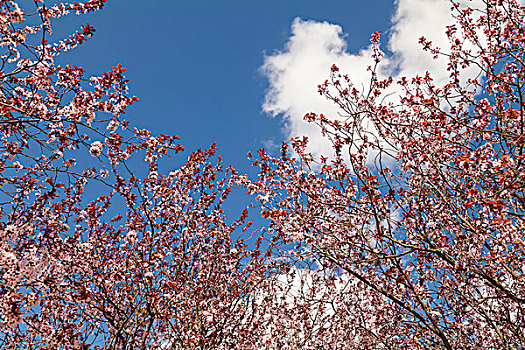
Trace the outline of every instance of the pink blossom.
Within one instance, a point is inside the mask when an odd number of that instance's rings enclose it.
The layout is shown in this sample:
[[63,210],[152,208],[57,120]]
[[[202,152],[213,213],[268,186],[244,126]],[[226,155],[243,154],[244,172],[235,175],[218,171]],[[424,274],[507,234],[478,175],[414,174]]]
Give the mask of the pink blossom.
[[92,143],[90,149],[90,154],[94,157],[99,157],[101,154],[103,149],[103,145],[100,141],[96,141]]

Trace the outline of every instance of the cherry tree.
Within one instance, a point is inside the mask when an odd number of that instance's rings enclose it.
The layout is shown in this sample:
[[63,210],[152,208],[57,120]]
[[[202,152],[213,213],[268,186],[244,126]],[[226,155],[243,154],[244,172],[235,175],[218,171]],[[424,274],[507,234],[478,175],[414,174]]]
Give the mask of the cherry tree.
[[421,72],[419,76],[395,78],[381,76],[380,32],[374,34],[370,71],[370,86],[366,89],[352,83],[352,78],[333,66],[328,80],[319,86],[319,92],[339,106],[343,118],[311,113],[304,118],[318,125],[333,145],[334,154],[316,159],[308,152],[307,139],[299,137],[283,145],[281,158],[270,157],[263,149],[252,160],[260,169],[259,179],[245,183],[249,191],[258,194],[263,216],[271,221],[268,230],[277,257],[297,265],[284,280],[295,281],[297,287],[282,290],[288,296],[285,302],[274,301],[276,313],[282,315],[277,321],[289,336],[274,340],[286,348],[337,349],[430,349],[517,349],[525,346],[525,235],[524,217],[525,155],[525,8],[516,0],[450,1],[455,22],[445,29],[451,45],[439,49],[427,38],[420,38],[422,50],[447,61],[448,81],[442,84],[433,80],[431,72]]
[[[123,118],[126,109],[138,99],[128,93],[126,70],[120,64],[97,77],[87,77],[83,69],[73,65],[60,66],[54,62],[57,56],[85,42],[96,30],[88,24],[61,41],[51,42],[52,22],[71,13],[82,14],[102,9],[106,0],[91,0],[46,6],[44,1],[25,2],[23,6],[15,1],[1,0],[0,5],[0,81],[0,348],[5,349],[159,349],[256,347],[257,334],[264,334],[263,315],[250,296],[253,290],[278,269],[278,262],[267,262],[261,251],[261,237],[252,229],[246,209],[233,219],[227,219],[222,206],[240,176],[230,167],[224,168],[214,146],[193,152],[175,168],[167,170],[166,157],[173,165],[183,149],[176,136],[161,135],[153,136],[148,131],[135,129]],[[243,238],[250,234],[254,240],[249,249]]]
[[[176,136],[158,135],[132,127],[123,114],[138,99],[128,93],[126,69],[119,64],[97,77],[87,77],[82,67],[56,65],[55,57],[83,43],[96,32],[88,23],[62,41],[51,42],[52,22],[72,13],[82,14],[102,9],[106,0],[91,0],[47,6],[43,1],[23,2],[0,0],[0,150],[0,348],[5,349],[197,349],[216,348],[276,349],[521,348],[525,342],[524,188],[523,150],[525,58],[524,8],[515,0],[494,0],[450,2],[456,22],[447,28],[450,47],[437,49],[427,38],[420,38],[423,51],[448,60],[449,82],[435,83],[430,72],[397,80],[381,76],[380,33],[374,34],[370,89],[362,90],[334,66],[329,80],[319,86],[319,92],[338,105],[347,118],[343,119],[310,113],[304,118],[316,124],[333,143],[334,155],[315,160],[308,152],[306,138],[294,138],[290,146],[283,143],[281,158],[272,158],[262,149],[253,164],[260,167],[259,179],[253,180],[222,164],[215,146],[195,151],[167,171],[167,160],[180,159],[183,149]],[[245,186],[258,200],[269,227],[259,231],[253,229],[247,210],[228,220],[223,206],[234,186]],[[249,246],[242,238],[248,235],[254,237]]]

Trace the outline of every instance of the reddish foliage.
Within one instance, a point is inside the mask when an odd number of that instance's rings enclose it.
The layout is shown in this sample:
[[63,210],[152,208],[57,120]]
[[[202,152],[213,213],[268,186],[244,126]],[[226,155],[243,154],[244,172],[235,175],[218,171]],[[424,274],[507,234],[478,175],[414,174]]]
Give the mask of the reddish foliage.
[[[54,65],[54,57],[82,43],[96,31],[89,24],[59,43],[48,43],[52,18],[95,11],[103,7],[105,1],[95,0],[47,6],[41,0],[22,10],[15,1],[1,0],[0,5],[0,30],[3,41],[0,104],[0,348],[5,349],[143,349],[182,348],[357,349],[437,348],[454,349],[517,349],[525,346],[525,246],[523,217],[525,208],[524,129],[525,33],[523,8],[513,0],[484,0],[481,8],[452,3],[456,23],[447,28],[450,50],[436,49],[428,39],[421,38],[422,49],[448,58],[449,82],[437,86],[430,73],[412,77],[378,79],[377,69],[383,55],[379,48],[380,32],[372,35],[371,88],[363,92],[333,65],[330,79],[319,85],[319,92],[338,105],[349,118],[337,119],[311,113],[304,118],[316,124],[333,143],[334,157],[323,156],[318,163],[307,151],[307,138],[292,138],[293,159],[284,143],[280,158],[272,158],[262,149],[252,162],[261,169],[257,181],[223,168],[214,146],[193,152],[183,164],[164,175],[162,157],[178,155],[183,149],[175,135],[151,136],[147,130],[132,129],[122,117],[127,107],[138,100],[128,94],[126,71],[120,64],[98,77],[87,78],[82,67]],[[234,220],[227,220],[222,207],[234,186],[243,186],[256,197],[269,224],[250,249],[239,234],[251,229],[246,209]],[[138,157],[145,159],[144,177],[134,168]],[[27,16],[35,14],[41,23],[28,25]],[[472,67],[478,67],[480,75],[471,76]],[[382,98],[394,91],[399,98]]]
[[[84,42],[96,31],[88,24],[65,40],[57,43],[46,41],[51,27],[50,19],[66,15],[71,11],[81,14],[101,9],[106,1],[92,0],[46,7],[41,0],[22,10],[15,1],[0,1],[0,30],[2,38],[0,97],[0,349],[157,349],[161,347],[186,348],[226,348],[254,342],[241,334],[257,333],[257,314],[250,310],[254,301],[246,297],[268,272],[269,267],[256,246],[251,251],[237,233],[251,226],[245,211],[235,220],[226,221],[222,206],[230,192],[235,172],[232,168],[224,169],[214,147],[193,152],[183,164],[166,175],[159,172],[161,157],[177,155],[182,149],[176,136],[150,136],[149,131],[132,129],[122,117],[126,109],[138,99],[128,94],[126,70],[121,64],[97,77],[87,78],[82,68],[70,65],[63,67],[54,64],[54,57]],[[145,160],[145,177],[141,179],[136,174],[137,156]],[[26,19],[30,15],[40,17],[41,23],[28,26]],[[30,38],[40,37],[35,46],[29,43]]]
[[[363,91],[332,66],[330,80],[319,86],[320,93],[340,107],[344,120],[311,113],[304,118],[317,124],[333,143],[335,159],[323,158],[317,164],[307,152],[304,139],[291,140],[297,159],[285,157],[276,160],[261,152],[257,163],[261,168],[259,181],[251,184],[253,191],[263,197],[264,216],[272,220],[273,242],[277,247],[295,245],[297,249],[283,251],[280,257],[301,263],[316,261],[319,268],[309,271],[310,286],[287,307],[298,311],[282,318],[291,335],[304,340],[295,348],[410,349],[444,348],[449,349],[517,349],[525,346],[525,166],[525,98],[525,28],[524,9],[515,0],[451,3],[456,23],[448,27],[450,50],[436,48],[424,38],[420,39],[423,49],[448,59],[449,82],[437,86],[429,72],[421,76],[400,78],[395,88],[392,78],[380,81],[376,72],[381,56],[377,32],[372,37],[373,46],[370,89]],[[303,320],[301,312],[312,314],[321,308],[314,320]],[[473,75],[474,66],[480,74]]]

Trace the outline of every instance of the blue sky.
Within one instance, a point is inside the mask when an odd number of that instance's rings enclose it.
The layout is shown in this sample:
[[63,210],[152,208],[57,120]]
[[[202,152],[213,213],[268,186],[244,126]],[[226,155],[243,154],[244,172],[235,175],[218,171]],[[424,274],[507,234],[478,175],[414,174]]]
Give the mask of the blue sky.
[[[188,150],[208,146],[215,140],[227,164],[231,164],[243,172],[250,171],[245,153],[289,139],[291,134],[282,128],[286,120],[278,116],[274,118],[262,108],[269,85],[269,79],[261,69],[267,57],[284,50],[292,31],[291,25],[296,18],[315,21],[325,21],[342,26],[349,53],[356,53],[368,44],[370,34],[377,30],[388,30],[394,10],[394,2],[389,0],[358,1],[354,0],[226,0],[222,1],[186,0],[109,0],[103,10],[88,16],[71,16],[55,21],[53,37],[55,41],[88,21],[98,32],[86,43],[60,57],[60,62],[83,66],[89,75],[96,75],[119,63],[129,69],[127,76],[130,80],[131,92],[141,100],[128,111],[127,117],[135,126],[157,132],[179,135]],[[326,74],[310,87],[315,96],[316,84],[328,76],[329,62],[326,66]]]
[[[449,79],[445,60],[434,61],[428,53],[422,52],[418,39],[423,35],[440,47],[448,47],[443,27],[451,22],[449,0],[264,0],[225,0],[221,1],[187,0],[108,0],[104,10],[85,16],[71,16],[55,21],[53,40],[59,40],[88,22],[98,30],[86,43],[59,57],[58,63],[82,66],[88,75],[97,75],[120,63],[129,70],[126,75],[130,80],[130,92],[141,99],[127,113],[126,117],[135,127],[150,129],[153,133],[178,134],[187,151],[172,166],[177,167],[195,148],[206,148],[215,141],[226,165],[232,165],[240,172],[255,177],[258,172],[247,159],[247,153],[265,147],[278,156],[281,142],[293,136],[306,135],[311,139],[310,150],[315,155],[329,155],[332,150],[315,126],[308,125],[302,120],[305,113],[315,112],[336,118],[340,111],[317,94],[317,85],[329,77],[330,67],[334,62],[350,77],[357,87],[368,86],[369,74],[365,71],[370,62],[369,38],[372,32],[383,31],[382,49],[386,52],[379,71],[380,76],[392,75],[395,80],[403,76],[410,77],[430,71],[438,85]],[[225,206],[229,218],[237,219],[237,214],[250,200],[239,191],[234,192]],[[393,84],[392,97],[400,91]]]

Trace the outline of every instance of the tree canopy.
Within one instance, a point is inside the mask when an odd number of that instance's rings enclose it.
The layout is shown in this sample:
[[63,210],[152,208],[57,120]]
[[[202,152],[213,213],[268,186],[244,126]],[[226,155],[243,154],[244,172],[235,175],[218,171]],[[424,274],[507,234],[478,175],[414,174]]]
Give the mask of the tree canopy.
[[[334,64],[329,79],[319,85],[319,93],[339,106],[340,116],[309,113],[304,119],[317,124],[333,147],[333,152],[318,159],[308,152],[308,140],[300,136],[282,145],[280,158],[261,149],[251,160],[260,173],[254,179],[222,164],[215,146],[191,152],[180,165],[167,171],[161,159],[184,157],[177,136],[151,134],[123,118],[127,108],[139,100],[128,92],[126,70],[120,64],[96,77],[87,77],[82,67],[55,64],[56,56],[84,43],[96,30],[88,24],[60,42],[50,42],[52,20],[72,13],[83,14],[104,8],[105,0],[92,0],[48,6],[36,0],[30,4],[1,0],[0,5],[0,291],[0,348],[5,349],[454,349],[519,349],[525,346],[525,193],[525,131],[525,8],[516,0],[486,0],[450,2],[455,22],[445,29],[450,45],[440,49],[421,36],[421,49],[447,60],[448,81],[435,82],[430,71],[396,80],[381,73],[380,32],[373,33],[369,87],[358,86]],[[223,208],[233,188],[244,188],[253,203],[233,217]],[[255,228],[251,216],[260,214],[266,227]]]

